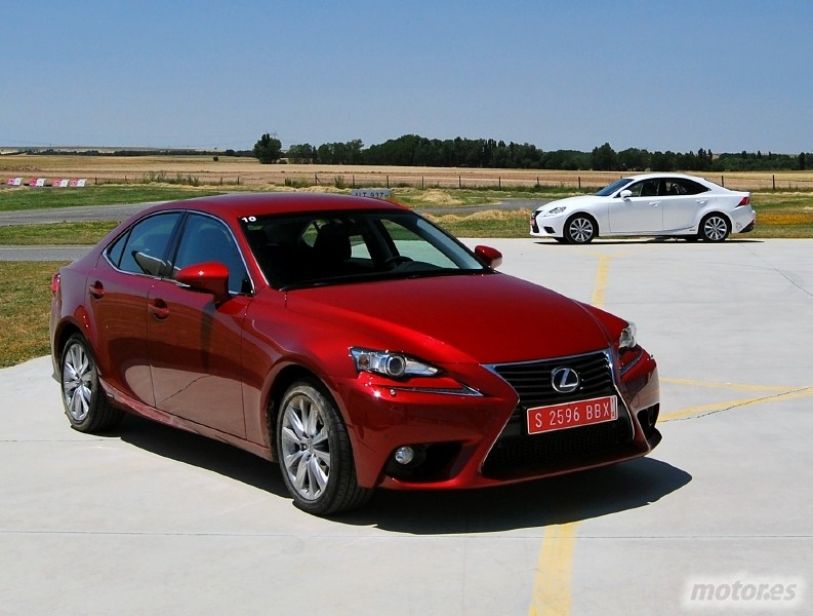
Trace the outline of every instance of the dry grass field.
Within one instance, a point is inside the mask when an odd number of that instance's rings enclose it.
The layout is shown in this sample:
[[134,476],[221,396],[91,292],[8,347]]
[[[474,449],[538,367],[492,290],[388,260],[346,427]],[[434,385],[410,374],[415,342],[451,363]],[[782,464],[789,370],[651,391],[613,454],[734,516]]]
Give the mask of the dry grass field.
[[[586,189],[603,186],[622,176],[620,172],[414,167],[279,164],[261,165],[256,159],[221,156],[216,162],[212,156],[139,156],[133,157],[111,156],[33,155],[20,154],[0,156],[0,182],[10,177],[44,177],[50,179],[66,177],[85,177],[92,183],[140,183],[148,181],[161,181],[206,185],[237,184],[255,187],[290,184],[298,185],[383,186],[398,186],[464,188],[490,187],[519,188],[535,187]],[[813,171],[802,172],[702,174],[709,179],[735,189],[752,190],[769,190],[773,188],[784,191],[813,190]]]

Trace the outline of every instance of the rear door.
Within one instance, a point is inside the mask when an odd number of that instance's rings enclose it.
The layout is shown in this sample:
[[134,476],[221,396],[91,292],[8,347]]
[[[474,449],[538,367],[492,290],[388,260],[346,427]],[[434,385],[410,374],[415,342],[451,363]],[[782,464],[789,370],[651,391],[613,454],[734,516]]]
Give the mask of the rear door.
[[665,231],[677,231],[689,228],[697,224],[698,212],[707,205],[711,193],[708,188],[696,182],[683,178],[668,178],[663,181],[663,190],[662,205]]
[[[251,284],[241,254],[229,229],[219,219],[203,214],[189,214],[181,230],[170,276],[156,283],[148,294],[148,340],[155,394],[155,406],[160,410],[233,435],[244,437],[246,432],[243,413],[241,352],[243,320],[251,298]],[[212,295],[186,288],[175,282],[174,276],[182,267],[209,261],[222,262],[229,270],[230,299],[216,304]]]
[[166,267],[168,249],[181,216],[177,211],[154,215],[139,221],[114,241],[105,251],[88,279],[89,306],[93,314],[90,322],[97,323],[98,353],[106,355],[100,359],[100,365],[107,368],[101,377],[118,389],[147,405],[153,406],[155,402],[147,348],[147,298]]

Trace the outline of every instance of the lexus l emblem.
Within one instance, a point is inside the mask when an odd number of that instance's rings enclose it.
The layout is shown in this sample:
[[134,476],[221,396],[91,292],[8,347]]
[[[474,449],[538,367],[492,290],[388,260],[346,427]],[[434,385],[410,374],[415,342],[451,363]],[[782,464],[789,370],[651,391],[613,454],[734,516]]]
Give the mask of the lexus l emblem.
[[551,371],[551,383],[554,390],[560,393],[571,393],[577,390],[580,384],[580,378],[576,371],[566,367],[558,367]]

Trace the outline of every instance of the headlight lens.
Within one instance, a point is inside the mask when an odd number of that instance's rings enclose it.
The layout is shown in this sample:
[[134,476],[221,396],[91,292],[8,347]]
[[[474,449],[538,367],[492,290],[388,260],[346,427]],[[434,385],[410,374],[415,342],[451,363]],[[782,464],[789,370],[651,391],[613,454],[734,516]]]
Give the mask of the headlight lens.
[[636,334],[636,327],[634,323],[629,323],[622,331],[619,337],[619,349],[632,349],[637,345]]
[[392,378],[398,379],[410,376],[433,376],[439,373],[438,368],[409,357],[403,354],[386,351],[379,351],[356,348],[350,348],[350,354],[355,364],[356,370],[360,372],[369,372],[383,375]]
[[543,216],[552,216],[560,214],[566,210],[566,206],[556,206],[545,212],[543,212]]

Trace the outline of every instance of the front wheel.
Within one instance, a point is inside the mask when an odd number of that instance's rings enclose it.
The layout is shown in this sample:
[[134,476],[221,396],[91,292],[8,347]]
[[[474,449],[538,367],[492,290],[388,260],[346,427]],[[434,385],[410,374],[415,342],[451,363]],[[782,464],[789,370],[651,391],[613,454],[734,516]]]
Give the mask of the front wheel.
[[287,390],[280,405],[276,425],[276,438],[277,452],[284,481],[297,507],[307,512],[318,515],[327,515],[349,510],[360,506],[369,499],[373,490],[362,488],[357,484],[352,450],[346,428],[336,407],[326,390],[317,381],[304,380],[295,383]]
[[575,215],[566,222],[564,230],[564,238],[568,243],[583,244],[591,242],[597,236],[597,227],[595,222],[591,217],[584,215]]
[[703,219],[700,226],[699,237],[705,241],[712,242],[721,242],[725,240],[730,233],[730,225],[726,217],[720,214],[710,214]]
[[82,432],[96,432],[112,428],[119,423],[123,415],[121,411],[109,405],[99,382],[98,369],[85,339],[80,334],[72,334],[63,348],[61,360],[61,386],[63,405],[71,427]]

